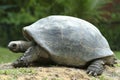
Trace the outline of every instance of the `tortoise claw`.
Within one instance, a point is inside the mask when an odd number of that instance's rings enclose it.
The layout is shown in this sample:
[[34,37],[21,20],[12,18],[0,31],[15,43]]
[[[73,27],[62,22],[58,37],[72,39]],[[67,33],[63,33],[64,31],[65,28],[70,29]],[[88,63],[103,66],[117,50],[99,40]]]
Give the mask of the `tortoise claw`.
[[94,73],[93,76],[97,76],[97,73]]
[[97,76],[97,73],[96,72],[87,70],[87,73],[88,75]]
[[93,71],[89,71],[88,69],[87,74],[90,75],[91,75]]
[[28,67],[28,65],[29,65],[27,61],[22,60],[21,57],[20,58],[16,60],[16,61],[12,63],[12,66],[16,68],[19,67]]
[[102,61],[100,60],[96,60],[98,61],[94,61],[89,67],[88,65],[87,74],[90,75],[94,76],[101,75],[104,69],[104,65]]
[[115,67],[115,65],[113,64],[108,65],[111,67]]
[[16,68],[19,67],[28,67],[28,64],[20,62],[15,61],[17,62],[12,63],[12,66]]

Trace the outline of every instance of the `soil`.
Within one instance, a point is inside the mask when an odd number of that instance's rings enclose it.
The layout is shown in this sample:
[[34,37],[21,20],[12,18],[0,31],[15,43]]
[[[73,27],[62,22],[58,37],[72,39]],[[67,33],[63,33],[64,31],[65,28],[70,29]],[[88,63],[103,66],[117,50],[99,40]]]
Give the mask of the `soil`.
[[[120,80],[120,65],[115,65],[117,66],[113,67],[106,66],[106,68],[101,76],[93,77],[86,74],[86,70],[75,68],[68,67],[58,66],[51,66],[47,67],[49,66],[45,67],[46,66],[40,67],[30,67],[31,70],[32,69],[36,72],[30,72],[33,74],[26,73],[28,74],[4,74],[0,73],[0,80]],[[12,64],[8,63],[6,64],[2,64],[0,65],[0,69],[4,70],[4,69],[6,70],[11,69],[15,69],[10,65]],[[25,69],[29,69],[30,68],[25,68]],[[120,64],[120,60],[119,63],[117,64]]]

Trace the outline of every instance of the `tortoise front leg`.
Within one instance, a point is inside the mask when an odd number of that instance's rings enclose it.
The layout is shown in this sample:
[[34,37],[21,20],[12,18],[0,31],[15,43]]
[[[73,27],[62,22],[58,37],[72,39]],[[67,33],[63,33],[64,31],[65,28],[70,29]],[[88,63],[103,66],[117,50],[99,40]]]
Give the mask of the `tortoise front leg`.
[[21,52],[25,52],[29,47],[33,45],[33,43],[32,42],[24,41],[12,41],[8,44],[8,48],[13,52],[17,52],[15,53]]
[[88,67],[87,70],[87,74],[94,76],[101,75],[102,74],[104,69],[105,69],[104,64],[105,64],[103,60],[97,60],[93,61]]
[[33,46],[27,49],[27,50],[23,55],[23,56],[16,60],[12,65],[15,67],[26,67],[30,65],[30,63],[31,63],[36,60],[38,59],[39,55],[38,56],[39,51],[37,47],[35,46]]

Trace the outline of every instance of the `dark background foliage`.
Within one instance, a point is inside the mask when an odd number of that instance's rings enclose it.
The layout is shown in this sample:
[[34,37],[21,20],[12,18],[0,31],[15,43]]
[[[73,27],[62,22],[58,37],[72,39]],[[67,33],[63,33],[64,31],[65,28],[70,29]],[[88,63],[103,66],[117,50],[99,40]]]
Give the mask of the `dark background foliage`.
[[120,50],[120,1],[118,0],[1,0],[0,3],[0,46],[5,47],[6,47],[9,41],[14,40],[21,40],[25,38],[22,35],[22,29],[23,27],[31,24],[41,18],[51,15],[65,15],[72,16],[84,19],[92,23],[97,26],[108,41],[110,45],[113,50]]

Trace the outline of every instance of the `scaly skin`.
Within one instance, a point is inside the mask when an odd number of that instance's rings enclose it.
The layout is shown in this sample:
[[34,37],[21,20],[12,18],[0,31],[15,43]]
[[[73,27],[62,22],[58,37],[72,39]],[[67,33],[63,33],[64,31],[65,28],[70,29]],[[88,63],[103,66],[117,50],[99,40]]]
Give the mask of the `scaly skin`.
[[[12,64],[14,67],[26,67],[32,64],[32,63],[35,64],[33,62],[41,60],[45,59],[44,60],[48,61],[49,59],[48,60],[48,55],[46,51],[39,47],[40,46],[34,45],[36,46],[29,47],[26,52],[25,52],[23,56],[22,56]],[[45,62],[45,63],[46,63],[47,62]],[[44,61],[43,61],[43,62],[44,62]]]
[[38,55],[39,52],[37,48],[35,47],[31,47],[27,49],[27,51],[22,55],[24,56],[21,56],[18,60],[13,63],[13,66],[16,67],[26,67],[32,62],[38,59],[39,57],[39,53]]
[[95,76],[100,75],[104,72],[102,71],[106,68],[104,67],[105,63],[104,64],[103,60],[94,60],[96,61],[92,62],[93,63],[89,65],[87,69],[87,70],[88,75],[92,75]]
[[103,72],[105,68],[105,65],[108,65],[114,67],[114,64],[116,64],[116,61],[115,56],[107,56],[109,57],[100,58],[102,59],[95,60],[88,66],[87,70],[87,74],[94,76],[101,75]]

